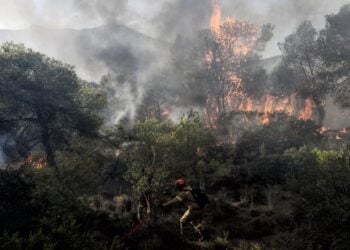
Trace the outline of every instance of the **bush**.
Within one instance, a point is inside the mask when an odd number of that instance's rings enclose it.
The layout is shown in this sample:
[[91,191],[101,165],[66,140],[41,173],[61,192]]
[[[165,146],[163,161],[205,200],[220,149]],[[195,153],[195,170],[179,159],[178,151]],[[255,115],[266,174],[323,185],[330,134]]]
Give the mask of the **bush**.
[[[298,234],[304,241],[305,245],[315,249],[345,249],[350,243],[350,223],[350,151],[348,147],[338,150],[324,151],[317,149],[310,151],[308,156],[304,159],[303,152],[299,155],[294,155],[296,161],[301,162],[305,160],[303,173],[297,181],[297,191],[300,198],[296,201],[295,208],[294,217],[299,226]],[[314,159],[310,162],[310,156]]]

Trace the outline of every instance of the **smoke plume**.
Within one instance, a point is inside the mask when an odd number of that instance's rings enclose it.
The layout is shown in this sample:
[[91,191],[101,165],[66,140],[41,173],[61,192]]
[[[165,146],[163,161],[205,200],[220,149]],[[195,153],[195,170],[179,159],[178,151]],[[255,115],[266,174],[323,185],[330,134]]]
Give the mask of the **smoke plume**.
[[[7,30],[0,31],[0,41],[12,40],[23,43],[27,46],[75,66],[78,73],[83,79],[99,82],[103,75],[110,75],[109,80],[120,108],[116,110],[111,120],[117,122],[126,117],[131,120],[135,118],[136,112],[146,95],[156,89],[162,89],[162,97],[170,105],[174,105],[177,115],[187,109],[203,105],[206,97],[200,84],[194,83],[189,87],[183,80],[188,68],[186,61],[194,51],[194,47],[205,35],[203,30],[208,30],[212,8],[212,0],[167,0],[163,1],[147,0],[69,0],[55,1],[33,0],[16,0],[10,1],[0,0],[0,28],[19,29],[15,31]],[[318,29],[324,25],[324,15],[337,12],[340,7],[348,1],[344,0],[263,0],[219,0],[223,13],[223,18],[231,16],[260,25],[271,23],[275,26],[273,39],[268,43],[263,56],[267,57],[280,54],[276,43],[283,40],[288,34],[292,33],[301,22],[309,18]],[[121,84],[118,80],[121,76],[126,80]],[[198,93],[191,91],[194,87],[198,88]],[[176,60],[183,57],[182,61]]]

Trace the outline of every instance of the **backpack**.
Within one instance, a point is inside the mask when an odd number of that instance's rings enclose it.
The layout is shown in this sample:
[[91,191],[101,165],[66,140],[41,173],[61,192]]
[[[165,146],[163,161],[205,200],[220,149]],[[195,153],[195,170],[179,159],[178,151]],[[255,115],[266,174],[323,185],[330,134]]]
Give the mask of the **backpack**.
[[205,206],[205,205],[209,204],[209,199],[208,197],[203,190],[199,189],[193,189],[191,192],[194,198],[194,199],[199,206],[200,208],[204,208]]

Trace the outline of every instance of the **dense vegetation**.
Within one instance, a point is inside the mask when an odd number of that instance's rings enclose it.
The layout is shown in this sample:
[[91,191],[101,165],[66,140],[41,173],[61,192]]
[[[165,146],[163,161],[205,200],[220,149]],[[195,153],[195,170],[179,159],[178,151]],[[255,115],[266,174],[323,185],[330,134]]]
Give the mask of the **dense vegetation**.
[[[179,207],[170,210],[160,208],[160,204],[174,195],[174,179],[183,176],[192,185],[206,190],[211,200],[205,214],[205,230],[207,238],[200,246],[205,249],[347,249],[350,243],[350,147],[345,140],[333,143],[320,133],[320,127],[312,121],[304,121],[282,115],[268,124],[252,128],[247,127],[235,143],[223,143],[216,130],[206,126],[200,114],[192,111],[183,116],[179,122],[174,122],[156,115],[152,118],[138,119],[132,128],[104,125],[103,115],[111,112],[106,82],[100,85],[79,80],[72,67],[16,44],[6,43],[0,47],[0,128],[8,164],[0,172],[0,249],[196,249],[200,245],[180,237],[178,227]],[[296,89],[315,95],[314,99],[321,103],[327,92],[331,93],[342,107],[349,107],[348,65],[349,23],[343,20],[350,20],[350,6],[344,6],[338,14],[327,16],[327,27],[317,33],[309,22],[304,23],[280,45],[284,58],[273,72],[271,87],[278,94],[292,92]]]

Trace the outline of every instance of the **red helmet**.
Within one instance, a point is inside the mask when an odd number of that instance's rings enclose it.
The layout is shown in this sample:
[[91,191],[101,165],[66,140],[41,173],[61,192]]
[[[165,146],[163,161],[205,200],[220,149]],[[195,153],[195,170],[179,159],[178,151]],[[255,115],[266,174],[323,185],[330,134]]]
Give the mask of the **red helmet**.
[[178,186],[185,186],[186,185],[186,181],[182,178],[179,178],[181,179],[177,179],[175,182],[175,185]]

